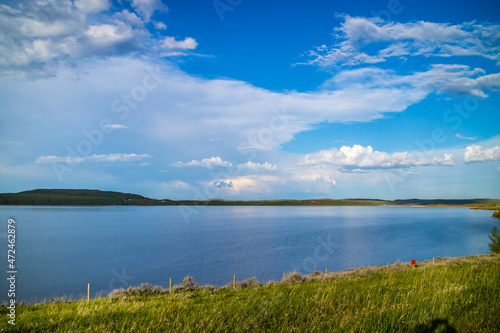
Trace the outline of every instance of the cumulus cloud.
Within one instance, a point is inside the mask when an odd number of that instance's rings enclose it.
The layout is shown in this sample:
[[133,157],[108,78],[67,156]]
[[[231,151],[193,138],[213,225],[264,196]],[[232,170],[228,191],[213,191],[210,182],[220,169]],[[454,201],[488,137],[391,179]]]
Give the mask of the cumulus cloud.
[[46,156],[42,156],[38,157],[35,161],[36,164],[54,164],[59,163],[74,164],[78,164],[83,162],[106,163],[131,162],[135,162],[140,161],[147,158],[151,158],[152,156],[148,154],[124,154],[116,153],[118,154],[98,155],[94,154],[94,155],[78,157],[68,156],[64,157],[52,155]]
[[374,150],[371,146],[364,147],[360,145],[353,145],[352,147],[348,146],[343,146],[339,149],[335,148],[320,151],[316,153],[306,155],[301,165],[321,165],[319,164],[331,165],[346,168],[392,168],[417,166],[454,165],[451,154],[446,154],[442,157],[435,157],[431,159],[419,158],[407,152],[395,152],[391,154]]
[[155,29],[159,30],[163,30],[167,29],[167,27],[163,22],[159,22],[155,21],[154,24]]
[[226,161],[222,160],[219,156],[215,157],[205,158],[201,160],[196,160],[196,159],[189,162],[183,162],[179,161],[175,163],[171,164],[171,166],[178,167],[205,167],[210,169],[214,167],[231,167],[233,163]]
[[233,185],[231,181],[229,183],[224,181],[218,180],[213,183],[213,187],[220,188],[232,188],[233,186]]
[[141,16],[147,21],[149,21],[149,20],[153,14],[153,13],[157,11],[164,12],[168,11],[168,7],[164,5],[161,0],[132,0],[131,3],[132,3],[132,7],[136,9]]
[[[330,47],[323,45],[312,50],[308,54],[312,59],[307,63],[324,67],[333,66],[350,66],[362,64],[371,64],[383,62],[389,57],[419,56],[432,57],[467,56],[478,56],[493,60],[500,64],[500,25],[488,24],[480,24],[473,21],[455,25],[444,23],[437,23],[421,21],[405,23],[387,22],[379,18],[352,17],[344,14],[342,26],[335,29],[337,42]],[[378,52],[368,52],[368,46],[377,48]]]
[[476,162],[491,161],[500,160],[500,146],[496,146],[483,150],[481,146],[477,145],[472,145],[467,147],[466,147],[464,155],[464,162],[467,163]]
[[240,195],[273,193],[276,189],[283,181],[280,177],[268,175],[250,175],[246,176],[239,176],[229,179],[221,179],[214,182],[206,183],[205,185],[211,186],[217,189],[220,194]]
[[[176,49],[194,49],[198,43],[190,37],[180,41],[170,40],[164,41],[156,39],[145,26],[154,12],[167,10],[160,0],[132,0],[132,8],[106,15],[100,12],[110,9],[111,4],[110,0],[77,0],[74,4],[68,0],[49,0],[41,1],[21,0],[13,3],[0,5],[0,29],[4,32],[0,36],[0,72],[9,76],[25,76],[44,77],[54,75],[55,64],[64,63],[73,65],[80,59],[93,56],[103,57],[129,54],[136,51],[154,54],[164,47],[171,46]],[[157,29],[166,29],[166,24],[156,21],[154,25]]]
[[198,44],[195,39],[191,38],[192,37],[187,37],[183,40],[178,41],[173,37],[165,37],[162,43],[161,44],[162,47],[168,49],[174,49],[191,50],[196,48]]
[[114,13],[113,18],[115,19],[114,22],[118,22],[116,20],[121,21],[128,24],[133,27],[144,29],[144,22],[136,13],[128,11],[126,9],[119,12]]

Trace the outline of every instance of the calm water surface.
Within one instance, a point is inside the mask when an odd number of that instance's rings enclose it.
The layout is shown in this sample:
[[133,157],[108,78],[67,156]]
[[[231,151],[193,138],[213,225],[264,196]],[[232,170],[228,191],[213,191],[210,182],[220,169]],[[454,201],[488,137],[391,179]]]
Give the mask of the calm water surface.
[[[17,300],[36,302],[61,296],[80,297],[86,293],[88,282],[92,284],[92,294],[105,295],[114,289],[139,285],[145,282],[166,287],[170,278],[178,285],[186,275],[193,276],[197,283],[219,286],[231,282],[235,273],[238,280],[255,277],[261,282],[281,279],[284,271],[312,272],[318,270],[338,271],[361,266],[385,264],[389,262],[431,259],[436,256],[461,256],[488,252],[488,235],[496,221],[490,218],[492,212],[459,208],[357,207],[198,207],[188,220],[184,219],[179,207],[27,207],[2,206],[1,210],[0,245],[4,252],[4,262],[0,267],[7,273],[7,220],[14,217],[16,224]],[[1,302],[7,300],[7,281],[2,278],[0,285]]]

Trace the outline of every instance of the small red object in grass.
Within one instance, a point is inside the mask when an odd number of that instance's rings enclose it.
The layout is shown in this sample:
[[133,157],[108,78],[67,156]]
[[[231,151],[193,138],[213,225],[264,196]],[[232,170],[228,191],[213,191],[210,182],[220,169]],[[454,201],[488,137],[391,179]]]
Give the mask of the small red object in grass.
[[412,260],[411,263],[412,265],[416,265],[416,260]]

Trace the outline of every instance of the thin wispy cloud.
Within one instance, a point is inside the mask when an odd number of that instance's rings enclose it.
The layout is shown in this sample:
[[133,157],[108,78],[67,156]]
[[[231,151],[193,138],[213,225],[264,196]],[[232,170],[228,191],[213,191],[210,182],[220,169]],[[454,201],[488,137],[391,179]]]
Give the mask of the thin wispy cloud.
[[67,156],[65,157],[52,155],[46,156],[42,156],[38,157],[35,161],[36,164],[49,164],[64,163],[72,165],[77,164],[84,162],[103,163],[124,163],[137,162],[147,158],[152,158],[152,156],[148,154],[118,154],[98,155],[94,154],[89,156],[79,157]]
[[[333,66],[352,66],[364,64],[373,64],[385,62],[388,58],[414,57],[418,56],[431,57],[476,56],[493,60],[500,64],[500,25],[490,24],[481,24],[474,22],[466,22],[456,25],[421,21],[405,23],[387,22],[379,18],[352,17],[348,15],[342,15],[343,22],[340,27],[334,30],[337,42],[330,46],[323,45],[309,51],[308,55],[311,59],[306,63],[324,67]],[[371,46],[376,46],[376,52],[366,50]]]
[[128,129],[128,126],[121,124],[107,124],[103,127],[110,129]]
[[468,140],[472,140],[470,141],[477,139],[477,137],[465,137],[458,133],[453,136],[460,139]]
[[226,161],[222,160],[219,156],[215,157],[205,158],[201,160],[193,160],[189,162],[183,162],[179,161],[172,164],[171,165],[171,166],[176,167],[203,167],[211,169],[211,168],[216,167],[231,167],[233,163]]

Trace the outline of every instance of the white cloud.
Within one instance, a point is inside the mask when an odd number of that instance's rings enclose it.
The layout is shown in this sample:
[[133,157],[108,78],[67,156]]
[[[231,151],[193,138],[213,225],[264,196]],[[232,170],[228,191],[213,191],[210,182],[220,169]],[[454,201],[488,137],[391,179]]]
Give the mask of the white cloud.
[[417,72],[407,75],[396,75],[394,71],[373,67],[368,67],[342,71],[337,75],[323,83],[322,88],[326,89],[351,87],[352,88],[383,88],[398,87],[402,88],[407,87],[424,91],[435,91],[439,94],[449,93],[456,96],[466,96],[487,97],[485,91],[492,90],[498,90],[500,87],[500,80],[497,80],[497,74],[478,76],[484,74],[484,70],[477,68],[471,70],[469,66],[463,65],[449,65],[435,64],[428,70],[424,72]]
[[164,48],[170,49],[174,49],[191,50],[196,48],[198,44],[195,39],[194,39],[190,37],[186,37],[184,40],[176,41],[174,37],[165,37],[161,45]]
[[142,19],[135,13],[129,11],[125,9],[120,12],[116,12],[113,16],[113,18],[126,23],[134,27],[140,28],[143,29],[144,27],[144,23]]
[[103,127],[107,128],[112,129],[128,129],[128,126],[120,124],[107,124]]
[[93,25],[89,26],[87,30],[83,34],[84,39],[90,43],[88,44],[101,45],[107,47],[116,44],[125,42],[132,39],[134,35],[133,30],[127,26],[123,24],[116,25],[104,24],[99,25]]
[[470,140],[474,140],[478,138],[476,137],[463,137],[461,134],[457,133],[454,137],[461,139]]
[[[223,167],[232,168],[234,163],[222,160],[219,156],[215,157],[207,158],[200,160],[193,160],[189,162],[183,162],[179,161],[171,164],[171,166],[178,167],[204,167],[208,168],[219,167]],[[244,163],[235,165],[235,170],[244,170],[256,172],[257,171],[273,171],[277,170],[277,165],[266,162],[261,164],[262,163],[258,163],[249,161]]]
[[149,20],[155,11],[165,12],[168,11],[168,7],[164,5],[161,0],[132,0],[132,6],[146,21],[150,21]]
[[[330,47],[323,45],[308,52],[312,60],[308,60],[308,64],[323,66],[350,66],[362,64],[370,64],[382,62],[391,57],[412,56],[440,57],[461,56],[478,56],[493,60],[500,64],[500,25],[488,24],[478,24],[474,22],[467,22],[457,25],[421,21],[406,23],[385,22],[379,18],[367,18],[344,15],[344,20],[340,28],[336,28],[336,38],[340,41]],[[367,50],[368,45],[378,48],[377,54]]]
[[121,154],[117,154],[99,155],[94,154],[94,155],[78,157],[69,156],[63,157],[53,155],[47,156],[42,156],[38,157],[35,161],[36,164],[48,164],[65,163],[69,165],[74,164],[78,164],[84,162],[88,162],[101,163],[99,162],[107,163],[130,162],[135,162],[140,161],[146,158],[151,158],[152,156],[148,154]]
[[231,167],[233,163],[226,161],[222,160],[221,158],[217,156],[218,157],[205,158],[200,161],[201,160],[193,160],[190,162],[183,162],[179,161],[175,163],[171,164],[171,166],[178,167],[203,167],[210,168],[210,169],[214,167]]
[[464,155],[464,163],[476,162],[489,161],[500,160],[500,146],[495,146],[491,148],[483,150],[481,146],[475,144],[470,146],[466,147]]
[[[44,114],[61,114],[85,112],[90,126],[95,126],[92,122],[98,122],[103,116],[96,110],[109,109],[115,97],[117,103],[112,106],[110,115],[113,123],[121,123],[122,109],[126,111],[137,130],[144,134],[143,140],[151,140],[151,143],[169,145],[173,142],[182,143],[185,152],[198,146],[201,142],[220,137],[220,146],[238,148],[243,155],[247,155],[253,151],[249,147],[260,150],[270,150],[292,140],[297,133],[313,129],[315,125],[325,122],[335,122],[340,123],[358,121],[366,122],[384,117],[388,114],[403,111],[409,106],[419,102],[430,93],[427,89],[394,83],[373,87],[369,84],[357,86],[346,84],[335,89],[303,93],[294,91],[276,92],[256,87],[241,81],[226,79],[209,80],[189,75],[168,62],[159,63],[146,59],[134,59],[130,57],[111,57],[103,59],[80,60],[78,69],[58,67],[55,75],[45,81],[30,81],[30,89],[38,93],[32,98],[42,101],[44,95],[51,95],[56,86],[60,96],[76,96],[72,99],[59,99],[65,109],[44,109]],[[143,82],[146,73],[154,73],[160,83],[153,91],[147,91],[147,98],[131,107],[121,96]],[[13,79],[1,87],[6,93],[20,94],[21,82]],[[87,94],[96,94],[104,98],[96,98],[91,101],[83,97]],[[31,103],[26,104],[25,118],[29,118]],[[83,125],[73,124],[74,130],[80,132]],[[135,108],[138,104],[145,111],[138,114]],[[64,77],[75,77],[79,80],[67,81]],[[86,91],[77,95],[75,91]],[[106,87],[105,93],[100,87]],[[76,106],[85,106],[84,110]]]
[[111,4],[108,0],[75,0],[75,6],[81,11],[85,13],[97,13],[102,11],[107,10],[110,8]]
[[167,29],[167,27],[163,22],[159,22],[155,21],[154,24],[155,29],[159,30],[163,30]]
[[364,147],[360,145],[353,145],[352,147],[348,146],[343,146],[339,149],[335,148],[320,151],[316,153],[305,155],[302,165],[319,165],[323,164],[346,168],[390,168],[420,166],[443,165],[454,165],[451,154],[446,154],[442,157],[435,157],[431,159],[420,158],[413,156],[407,152],[395,152],[391,154],[384,152],[376,151],[370,146]]
[[[140,1],[136,0],[131,3],[141,17],[134,12],[125,9],[110,15],[101,14],[93,15],[110,8],[110,0],[77,0],[74,5],[70,0],[49,0],[41,1],[22,0],[0,6],[0,29],[3,33],[0,37],[0,73],[10,76],[19,77],[45,77],[54,75],[54,69],[58,63],[73,65],[80,59],[93,56],[103,57],[125,55],[138,51],[158,55],[160,40],[154,38],[144,25],[155,10],[167,10],[160,0],[155,1],[145,0]],[[194,39],[187,39],[177,42],[180,47],[193,48],[196,43]],[[157,22],[156,26],[160,29],[166,28],[165,24]]]
[[187,56],[188,54],[184,52],[178,51],[174,51],[170,52],[164,52],[159,55],[162,57],[172,57],[183,56]]
[[279,176],[263,175],[249,175],[247,176],[239,176],[228,179],[221,179],[214,182],[210,181],[203,184],[206,186],[211,186],[217,188],[218,193],[220,194],[241,195],[275,193],[276,187],[282,184],[282,180]]
[[[87,12],[80,11],[70,1],[62,0],[49,0],[34,2],[19,2],[15,8],[4,5],[0,8],[0,28],[5,32],[0,38],[0,71],[10,76],[24,76],[32,74],[34,77],[52,75],[54,64],[60,61],[71,63],[82,58],[94,55],[102,56],[127,54],[142,47],[142,40],[150,35],[140,20],[136,15],[125,10],[101,21],[91,20],[91,25],[87,24]],[[104,7],[105,2],[77,2],[78,6],[92,12]],[[9,14],[15,11],[15,15]]]
[[277,165],[266,162],[262,164],[249,161],[247,162],[242,164],[238,164],[236,167],[237,169],[248,170],[256,171],[260,170],[267,171],[272,171],[277,170]]

